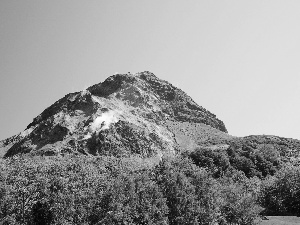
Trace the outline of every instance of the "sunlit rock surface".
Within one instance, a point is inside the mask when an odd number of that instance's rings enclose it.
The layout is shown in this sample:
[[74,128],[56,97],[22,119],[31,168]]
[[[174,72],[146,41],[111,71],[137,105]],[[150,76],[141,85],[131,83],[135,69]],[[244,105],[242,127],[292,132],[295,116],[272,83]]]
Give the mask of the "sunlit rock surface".
[[210,136],[214,135],[219,139],[230,139],[224,123],[213,114],[197,104],[185,93],[171,84],[158,78],[148,71],[135,74],[119,74],[108,77],[104,82],[92,86],[83,91],[69,94],[62,98],[46,109],[30,123],[24,131],[19,134],[0,142],[0,153],[6,157],[22,153],[26,153],[42,155],[53,155],[77,152],[84,154],[126,156],[135,154],[145,157],[161,157],[165,155],[173,155],[184,150],[188,150],[202,144],[212,144]]
[[296,164],[300,164],[300,141],[292,139],[263,135],[252,136],[241,138],[229,135],[223,122],[210,112],[197,104],[185,93],[166,81],[161,80],[148,71],[135,74],[119,74],[108,77],[104,82],[92,86],[83,91],[69,94],[62,98],[46,109],[31,122],[24,131],[0,142],[0,157],[7,157],[23,153],[34,155],[61,155],[70,153],[90,155],[104,155],[120,157],[136,156],[141,157],[152,157],[159,160],[164,156],[172,156],[185,151],[190,151],[203,147],[215,150],[225,150],[231,147],[243,149],[251,149],[267,148],[279,153],[282,160]]

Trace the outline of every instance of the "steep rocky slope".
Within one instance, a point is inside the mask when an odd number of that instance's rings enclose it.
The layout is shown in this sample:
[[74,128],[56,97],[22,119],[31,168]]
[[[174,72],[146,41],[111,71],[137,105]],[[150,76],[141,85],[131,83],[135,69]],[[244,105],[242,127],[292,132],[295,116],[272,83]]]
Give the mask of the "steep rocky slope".
[[7,157],[22,153],[28,153],[34,155],[54,155],[72,153],[98,155],[107,155],[121,157],[135,156],[142,157],[154,157],[158,160],[164,155],[173,155],[185,151],[192,151],[199,147],[203,147],[218,150],[225,150],[231,147],[237,149],[263,149],[267,148],[278,152],[280,158],[285,162],[300,163],[300,141],[293,139],[264,135],[260,135],[244,137],[235,137],[228,134],[224,123],[213,114],[197,104],[185,93],[171,84],[158,78],[148,71],[135,74],[119,74],[108,77],[104,82],[92,86],[80,92],[70,93],[46,109],[30,123],[24,131],[0,142],[0,157]]
[[172,155],[185,150],[191,150],[200,145],[211,145],[224,144],[226,140],[232,140],[232,136],[228,135],[224,123],[213,114],[197,104],[185,93],[168,82],[158,79],[154,74],[147,72],[132,74],[118,74],[107,78],[104,82],[92,86],[83,91],[69,94],[56,102],[45,110],[30,123],[25,130],[19,134],[0,142],[0,153],[6,157],[22,153],[28,153],[36,155],[54,155],[72,152],[97,155],[111,155],[120,157],[132,155],[138,155],[144,157],[160,157],[164,155]]

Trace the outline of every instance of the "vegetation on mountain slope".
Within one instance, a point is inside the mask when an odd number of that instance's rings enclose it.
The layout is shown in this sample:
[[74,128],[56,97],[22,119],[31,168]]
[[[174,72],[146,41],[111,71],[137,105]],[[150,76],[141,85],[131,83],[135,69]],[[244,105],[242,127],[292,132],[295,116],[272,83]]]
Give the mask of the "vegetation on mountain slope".
[[67,95],[42,112],[23,132],[0,142],[0,160],[0,224],[154,224],[249,225],[258,223],[260,215],[300,215],[300,141],[292,139],[263,135],[240,138],[229,135],[224,124],[216,116],[197,104],[184,92],[165,81],[159,79],[148,71],[136,74],[117,74],[83,91]]

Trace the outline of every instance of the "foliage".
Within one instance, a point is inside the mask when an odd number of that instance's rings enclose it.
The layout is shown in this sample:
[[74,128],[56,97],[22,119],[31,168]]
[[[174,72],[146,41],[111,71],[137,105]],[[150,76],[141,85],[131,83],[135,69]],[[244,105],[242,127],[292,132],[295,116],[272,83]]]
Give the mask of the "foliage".
[[214,167],[220,166],[219,175],[215,176],[216,172],[199,167],[199,163],[195,164],[189,157],[178,157],[171,159],[164,159],[155,166],[142,159],[133,158],[95,157],[82,156],[48,157],[35,157],[31,158],[23,156],[4,159],[0,160],[0,224],[167,224],[175,225],[180,224],[199,224],[203,225],[216,224],[253,224],[260,211],[257,201],[260,184],[256,178],[249,179],[241,172],[231,171],[224,169],[228,164],[228,160],[222,160],[223,155],[215,155]]
[[230,164],[228,156],[226,152],[220,151],[214,151],[210,149],[206,148],[202,148],[204,149],[198,149],[191,153],[190,156],[191,158],[197,166],[209,168],[213,172],[215,176],[219,177],[220,176],[229,168]]
[[264,181],[263,186],[264,189],[263,194],[261,201],[262,201],[262,205],[266,208],[265,213],[271,215],[293,215],[300,216],[300,166],[295,166],[287,165],[280,170],[274,177],[269,177]]
[[266,177],[268,175],[274,175],[280,167],[279,154],[272,146],[266,145],[262,145],[258,149],[254,149],[248,146],[245,146],[241,148],[238,148],[234,146],[230,146],[227,150],[213,150],[209,148],[199,148],[194,151],[190,154],[191,159],[193,160],[195,164],[201,167],[205,167],[209,169],[213,172],[215,177],[219,177],[223,175],[226,171],[234,169],[239,171],[243,171],[247,177],[252,177],[256,176],[260,178]]
[[168,210],[165,199],[159,189],[156,183],[150,180],[147,174],[135,174],[137,175],[122,174],[115,179],[113,183],[109,186],[97,204],[95,210],[92,220],[92,224],[168,224],[167,214]]
[[169,170],[165,170],[163,175],[159,177],[158,182],[165,195],[167,199],[167,203],[169,210],[169,215],[168,213],[169,220],[171,225],[188,224],[198,224],[197,218],[198,212],[198,203],[196,199],[195,191],[195,187],[191,184],[189,180],[183,173],[179,172],[173,172]]
[[172,161],[162,161],[156,169],[158,182],[165,194],[170,213],[169,218],[170,224],[221,224],[254,224],[255,220],[262,209],[256,202],[260,192],[260,183],[258,178],[249,179],[242,173],[234,172],[230,174],[225,174],[217,179],[213,177],[211,172],[194,166],[191,161],[183,158],[178,158]]

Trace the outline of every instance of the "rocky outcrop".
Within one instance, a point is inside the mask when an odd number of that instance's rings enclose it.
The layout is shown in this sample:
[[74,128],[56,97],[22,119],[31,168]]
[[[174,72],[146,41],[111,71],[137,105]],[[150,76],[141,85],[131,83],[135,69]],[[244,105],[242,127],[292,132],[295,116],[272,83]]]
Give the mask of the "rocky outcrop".
[[[65,154],[71,152],[96,155],[112,155],[120,157],[135,155],[145,157],[171,155],[204,144],[212,144],[214,139],[232,139],[228,134],[224,123],[213,114],[197,104],[185,93],[166,81],[161,80],[148,71],[135,74],[119,74],[111,76],[101,83],[92,86],[83,91],[69,94],[62,98],[46,109],[27,126],[26,130],[17,135],[9,141],[1,142],[0,147],[7,157],[17,154],[26,153],[37,155],[48,155]],[[186,127],[184,132],[179,131],[179,127]],[[214,138],[207,138],[209,135]]]

